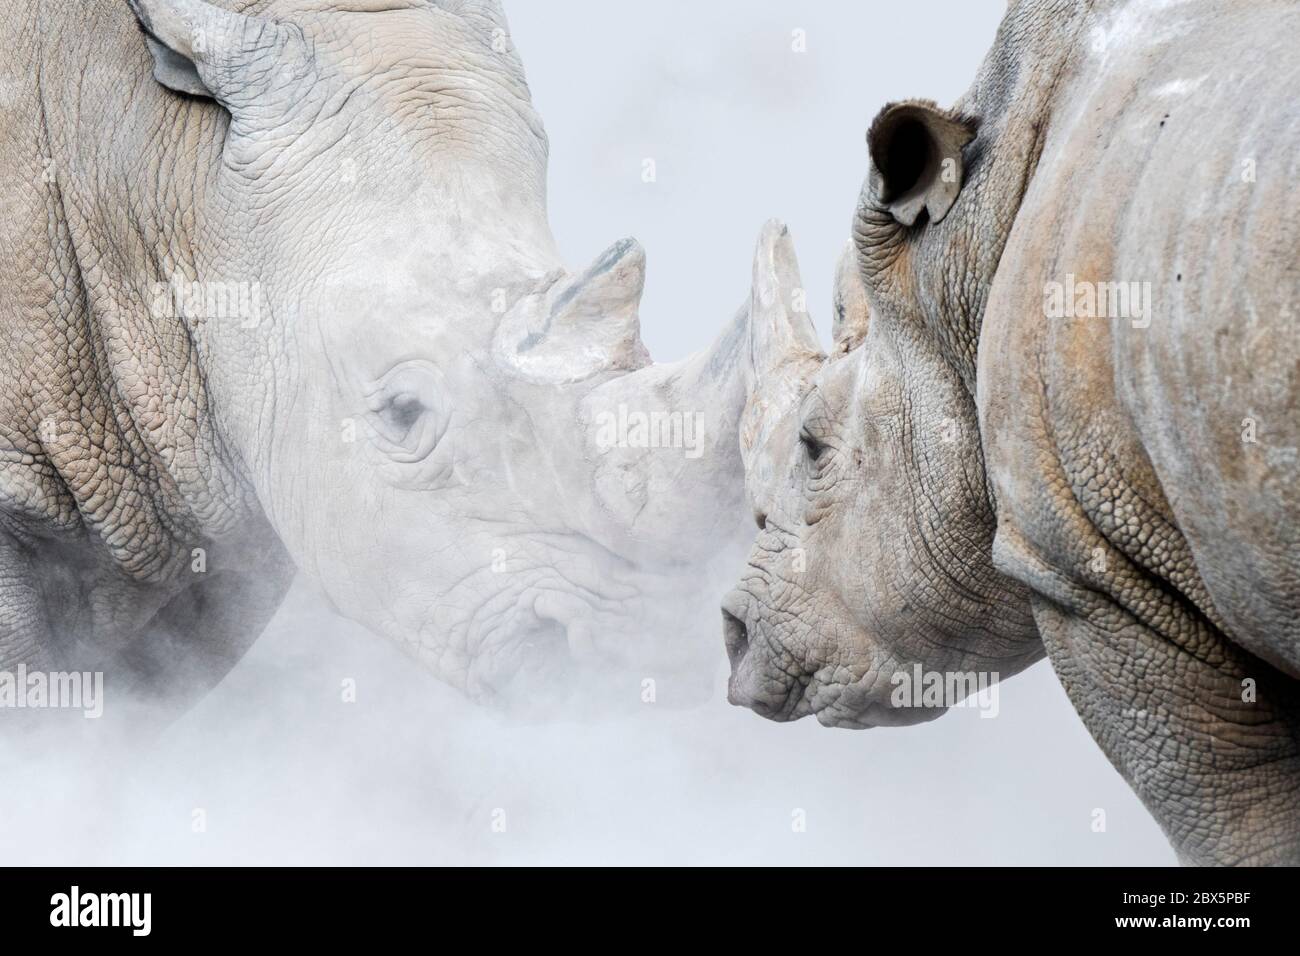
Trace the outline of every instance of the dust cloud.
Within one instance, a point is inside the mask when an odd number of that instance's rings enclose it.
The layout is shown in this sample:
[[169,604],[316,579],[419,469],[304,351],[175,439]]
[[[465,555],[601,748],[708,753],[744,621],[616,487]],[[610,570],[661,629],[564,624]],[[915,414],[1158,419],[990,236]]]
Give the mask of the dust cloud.
[[[320,609],[308,588],[296,586],[273,624],[229,677],[186,715],[155,733],[108,718],[129,704],[109,696],[100,722],[52,710],[19,725],[0,711],[0,862],[37,865],[432,864],[1155,864],[1175,862],[1155,825],[1091,742],[1045,664],[1003,685],[998,718],[982,719],[976,709],[958,710],[919,727],[858,732],[829,730],[809,721],[779,726],[726,704],[720,635],[715,693],[691,708],[643,702],[637,692],[602,715],[536,721],[477,706],[424,673],[394,646]],[[1107,832],[1092,832],[1092,810],[1106,809]],[[345,702],[344,681],[355,681],[355,702]]]

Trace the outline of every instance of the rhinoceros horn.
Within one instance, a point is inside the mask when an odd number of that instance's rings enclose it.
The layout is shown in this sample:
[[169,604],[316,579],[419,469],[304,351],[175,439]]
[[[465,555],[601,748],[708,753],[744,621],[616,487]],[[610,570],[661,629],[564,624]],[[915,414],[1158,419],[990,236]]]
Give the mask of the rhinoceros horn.
[[792,240],[787,227],[776,219],[765,224],[760,234],[754,257],[749,308],[751,335],[751,375],[760,379],[792,359],[813,355],[823,356],[816,333],[806,307],[806,297]]
[[[750,298],[709,348],[679,362],[654,365],[604,383],[583,399],[583,417],[594,440],[588,454],[595,460],[597,497],[606,513],[613,513],[642,540],[666,545],[682,560],[698,558],[692,551],[715,550],[739,529],[746,513],[740,427],[747,405],[758,399],[754,386],[766,381],[792,357],[821,362],[822,355],[810,320],[802,308],[803,294],[788,232],[779,221],[765,225],[755,254]],[[661,423],[661,436],[672,434],[680,422],[688,442],[682,447],[594,441],[600,421],[631,420],[639,413],[642,422]]]
[[568,276],[561,270],[551,273],[537,291],[523,298],[503,316],[496,333],[494,347],[498,360],[525,379],[542,384],[567,384],[585,380],[602,373],[633,371],[650,363],[650,357],[640,339],[638,309],[645,279],[645,254],[634,239],[624,239],[613,245],[579,276]]
[[782,223],[771,221],[764,226],[756,249],[749,309],[751,330],[750,395],[740,428],[740,448],[747,461],[754,450],[765,445],[769,431],[780,419],[779,412],[801,397],[807,375],[825,360],[805,304],[805,296],[793,243],[788,230]]

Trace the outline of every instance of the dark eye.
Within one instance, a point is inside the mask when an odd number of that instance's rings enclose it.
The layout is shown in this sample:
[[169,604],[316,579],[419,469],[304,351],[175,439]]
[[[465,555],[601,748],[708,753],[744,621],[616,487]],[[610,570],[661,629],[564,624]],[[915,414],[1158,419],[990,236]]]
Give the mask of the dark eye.
[[376,414],[387,428],[391,436],[405,436],[417,423],[422,413],[427,411],[417,395],[403,394],[392,398],[387,405],[379,410]]
[[437,445],[448,425],[450,414],[446,401],[446,391],[440,372],[430,362],[410,361],[399,364],[374,384],[368,396],[369,418],[375,446],[397,462],[418,462],[427,457]]
[[801,430],[799,438],[800,444],[809,460],[814,463],[818,463],[829,450],[828,446],[806,430]]

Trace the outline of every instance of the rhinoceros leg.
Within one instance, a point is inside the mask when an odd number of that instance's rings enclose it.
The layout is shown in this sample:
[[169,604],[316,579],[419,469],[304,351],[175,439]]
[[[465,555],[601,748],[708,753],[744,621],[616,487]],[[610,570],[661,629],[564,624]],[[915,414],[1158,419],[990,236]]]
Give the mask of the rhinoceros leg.
[[1040,592],[1033,597],[1035,619],[1053,667],[1090,733],[1160,824],[1184,863],[1196,864],[1300,864],[1300,683],[1235,645],[1171,593],[1157,609],[1145,594],[1134,609],[1123,587],[1109,594],[1080,585],[1013,544],[1014,533],[1001,532],[1000,549],[1007,564],[1014,550],[1022,577],[1038,581]]
[[32,670],[49,670],[54,666],[56,658],[44,601],[30,556],[13,536],[0,531],[0,671],[12,672],[21,664]]
[[101,664],[105,673],[106,709],[112,707],[114,692],[125,695],[132,704],[144,704],[152,716],[173,717],[189,708],[229,673],[259,636],[280,605],[295,572],[286,556],[278,551],[239,569],[209,572],[173,595],[123,648]]
[[[105,676],[104,714],[110,719],[126,710],[143,715],[150,725],[179,714],[225,677],[261,633],[283,599],[296,570],[277,541],[260,540],[255,551],[245,550],[237,565],[193,575],[192,580],[146,585],[119,578],[45,537],[0,532],[0,671],[13,672],[21,663],[30,671],[102,671]],[[130,624],[131,607],[144,609],[144,615]]]

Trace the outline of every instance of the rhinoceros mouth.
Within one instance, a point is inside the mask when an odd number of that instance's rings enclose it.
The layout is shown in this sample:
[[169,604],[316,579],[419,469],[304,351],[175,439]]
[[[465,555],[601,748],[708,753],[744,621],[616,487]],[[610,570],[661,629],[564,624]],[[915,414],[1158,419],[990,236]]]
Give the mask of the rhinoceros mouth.
[[571,675],[585,666],[598,664],[603,657],[589,635],[597,611],[585,597],[548,588],[525,588],[511,595],[495,595],[459,628],[432,636],[441,654],[428,662],[443,676],[446,648],[464,655],[467,662],[463,672],[463,690],[473,699],[489,701],[513,696],[510,687],[526,683],[537,690],[557,691],[572,681]]
[[559,621],[538,617],[513,627],[506,641],[497,645],[491,652],[478,655],[471,666],[466,690],[473,699],[489,702],[513,698],[512,687],[525,683],[535,696],[567,692],[578,664],[568,639],[568,628]]
[[731,668],[727,694],[730,704],[745,707],[768,719],[779,722],[795,720],[808,715],[805,696],[806,684],[797,668],[787,668],[780,665],[780,643],[773,644],[772,624],[762,610],[762,605],[747,591],[737,587],[724,598],[722,608],[724,639]]
[[494,702],[572,692],[573,684],[591,671],[619,664],[628,644],[635,643],[647,598],[637,583],[638,570],[583,535],[572,533],[519,540],[497,549],[493,562],[469,572],[449,591],[438,594],[419,619],[408,626],[419,659],[434,675],[455,685],[473,699]]
[[790,647],[823,645],[814,628],[788,615],[784,629],[763,603],[742,586],[726,596],[722,608],[724,636],[731,665],[727,701],[775,722],[789,722],[812,716],[823,726],[850,729],[909,725],[935,719],[943,710],[893,707],[887,673],[892,672],[879,661],[854,665],[838,660],[822,660],[790,652]]

